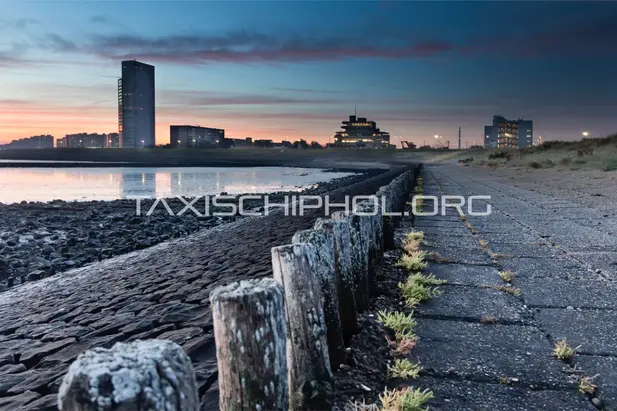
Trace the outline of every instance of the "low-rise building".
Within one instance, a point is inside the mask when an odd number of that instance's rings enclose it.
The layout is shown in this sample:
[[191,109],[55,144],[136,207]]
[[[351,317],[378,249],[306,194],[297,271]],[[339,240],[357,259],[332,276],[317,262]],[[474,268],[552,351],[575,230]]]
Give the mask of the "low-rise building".
[[390,134],[377,128],[376,122],[367,120],[367,118],[361,117],[357,118],[355,114],[349,116],[349,120],[342,122],[342,131],[337,131],[334,136],[334,147],[365,148],[389,148]]
[[14,140],[9,143],[0,146],[0,148],[5,149],[35,149],[54,148],[54,137],[51,135],[38,135],[40,136],[35,136],[24,138]]
[[170,144],[172,148],[214,148],[222,146],[225,137],[225,133],[223,129],[210,128],[206,127],[185,125],[170,125]]

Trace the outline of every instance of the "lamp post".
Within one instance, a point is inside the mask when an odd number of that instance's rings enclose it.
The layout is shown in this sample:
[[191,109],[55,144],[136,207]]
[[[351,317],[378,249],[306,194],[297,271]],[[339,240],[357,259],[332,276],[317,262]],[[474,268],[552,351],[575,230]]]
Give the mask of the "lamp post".
[[585,131],[583,133],[582,131],[582,136],[586,138],[587,137],[589,136],[589,132]]
[[219,142],[221,141],[217,140],[216,139],[216,143],[217,145],[216,147],[218,150],[219,146]]
[[144,148],[145,142],[144,140],[141,140],[141,147]]

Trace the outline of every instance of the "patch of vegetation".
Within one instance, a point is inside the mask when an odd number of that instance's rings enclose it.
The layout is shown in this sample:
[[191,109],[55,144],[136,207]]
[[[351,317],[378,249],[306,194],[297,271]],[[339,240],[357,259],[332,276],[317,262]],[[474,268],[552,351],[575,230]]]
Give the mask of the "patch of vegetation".
[[569,165],[572,163],[572,158],[568,157],[563,157],[559,162],[560,165],[568,166]]
[[499,274],[500,278],[505,282],[507,283],[511,283],[514,277],[514,274],[510,271],[500,271]]
[[572,358],[576,350],[569,346],[565,338],[564,339],[557,341],[554,346],[553,355],[559,359],[566,361]]
[[597,387],[596,386],[593,382],[594,377],[583,376],[579,381],[578,386],[579,391],[584,394],[588,394],[593,395]]
[[508,151],[500,151],[493,153],[489,154],[488,158],[489,160],[496,159],[504,159],[508,161],[512,158],[512,153]]
[[505,286],[499,285],[501,286],[495,286],[494,289],[508,293],[514,296],[520,296],[521,292],[520,289],[510,286]]
[[466,164],[473,162],[474,158],[475,157],[467,157],[469,158],[459,159],[457,163]]
[[617,170],[617,158],[606,158],[602,160],[600,168],[602,170],[607,172]]
[[528,163],[528,166],[534,169],[539,169],[543,168],[543,164],[539,162],[535,161],[532,161]]
[[405,358],[403,359],[398,358],[394,360],[392,365],[388,365],[388,374],[390,378],[403,378],[401,379],[417,378],[420,372],[424,368],[420,365],[412,362]]
[[411,351],[416,346],[417,342],[417,338],[403,338],[398,341],[393,342],[389,341],[389,343],[394,349],[392,354],[402,356],[404,355],[408,355]]
[[398,285],[402,292],[406,307],[413,308],[422,302],[426,301],[435,296],[439,295],[440,291],[436,288],[428,287],[419,281],[416,280],[413,275],[408,277],[405,283],[399,283]]
[[442,285],[447,284],[447,280],[440,279],[436,277],[432,274],[427,275],[419,273],[415,273],[408,278],[408,281],[411,280],[427,286],[436,285]]
[[386,312],[382,310],[378,312],[377,321],[386,327],[394,331],[397,341],[407,338],[408,339],[417,339],[417,337],[414,333],[416,322],[413,318],[413,312],[408,314],[400,312]]
[[505,376],[501,376],[499,380],[499,384],[505,385],[509,385],[511,382],[512,381],[510,377],[503,375]]
[[479,243],[482,248],[488,248],[488,244],[485,240],[481,239],[480,241],[479,239]]
[[396,265],[404,268],[410,271],[416,272],[420,271],[429,265],[424,261],[428,254],[424,251],[413,251],[415,252],[407,253],[403,254],[399,260]]
[[434,398],[433,392],[428,389],[422,390],[412,387],[407,387],[397,390],[389,390],[387,389],[378,397],[382,405],[382,411],[427,411],[429,407],[424,407],[428,401]]
[[423,241],[419,239],[413,239],[408,237],[404,239],[403,244],[403,249],[404,249],[406,253],[412,253],[419,250],[420,245]]
[[406,238],[409,239],[416,240],[420,240],[420,241],[424,240],[424,232],[420,231],[412,231],[408,233],[407,232]]

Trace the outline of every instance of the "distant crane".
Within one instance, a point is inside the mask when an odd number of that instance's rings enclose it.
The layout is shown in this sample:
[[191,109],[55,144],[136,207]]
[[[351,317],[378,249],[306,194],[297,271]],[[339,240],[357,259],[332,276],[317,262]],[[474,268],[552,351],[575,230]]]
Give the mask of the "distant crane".
[[415,149],[418,147],[413,142],[405,141],[400,141],[402,149]]

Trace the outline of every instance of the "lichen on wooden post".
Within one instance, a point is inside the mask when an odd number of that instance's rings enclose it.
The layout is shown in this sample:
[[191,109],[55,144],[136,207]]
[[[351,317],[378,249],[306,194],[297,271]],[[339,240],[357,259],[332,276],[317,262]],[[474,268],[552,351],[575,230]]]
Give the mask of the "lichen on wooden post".
[[381,275],[383,251],[382,236],[382,221],[380,213],[379,204],[374,202],[364,201],[357,205],[356,211],[361,217],[367,221],[368,235],[368,273],[369,295],[373,295],[377,289],[377,280]]
[[315,248],[311,244],[301,243],[271,248],[274,278],[283,286],[285,297],[285,307],[287,323],[287,355],[289,374],[290,410],[321,410],[332,409],[332,400],[334,392],[332,371],[330,365],[326,336],[326,332],[321,291],[316,272],[317,257]]
[[339,311],[339,302],[337,281],[335,268],[334,247],[334,240],[332,232],[324,229],[318,230],[305,230],[297,232],[292,239],[292,243],[308,243],[315,247],[317,254],[317,272],[321,287],[323,298],[323,308],[327,333],[327,342],[331,368],[335,370],[346,361],[346,355]]
[[355,295],[357,311],[362,312],[368,309],[368,247],[365,241],[366,233],[363,234],[364,229],[361,225],[361,220],[359,216],[352,213],[348,215],[343,212],[336,212],[332,214],[332,219],[336,221],[343,221],[349,225],[351,244],[351,251],[353,272],[355,279]]
[[283,291],[281,285],[270,278],[243,281],[216,288],[210,295],[213,318],[213,323],[217,354],[219,391],[219,407],[221,411],[250,410],[269,410],[288,409],[288,395],[286,348],[286,326]]
[[348,343],[352,335],[356,333],[358,328],[357,317],[357,311],[355,297],[355,278],[352,267],[351,258],[349,225],[344,221],[337,221],[329,219],[319,218],[314,225],[315,229],[323,229],[332,233],[334,241],[334,252],[335,272],[337,283],[339,306],[339,313],[343,334],[344,342]]
[[116,343],[111,349],[97,348],[84,352],[72,363],[64,377],[58,393],[58,410],[66,411],[199,411],[200,407],[195,372],[188,357],[177,343],[166,340],[146,340],[127,343]]

